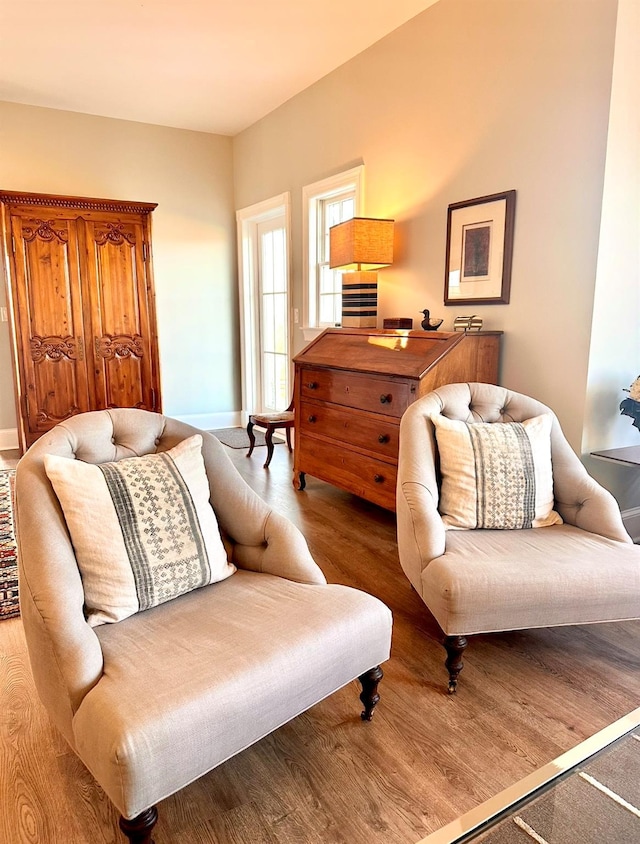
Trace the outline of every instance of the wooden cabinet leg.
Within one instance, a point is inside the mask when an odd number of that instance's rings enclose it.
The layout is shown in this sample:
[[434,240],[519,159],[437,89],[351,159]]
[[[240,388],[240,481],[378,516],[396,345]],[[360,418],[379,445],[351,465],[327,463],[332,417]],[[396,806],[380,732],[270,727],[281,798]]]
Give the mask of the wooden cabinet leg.
[[119,822],[120,828],[131,844],[154,844],[152,837],[152,831],[158,819],[158,812],[156,807],[152,806],[133,819],[127,819],[121,816]]
[[367,672],[360,676],[359,680],[362,686],[362,692],[360,695],[360,699],[365,708],[361,714],[362,720],[368,721],[372,720],[373,712],[381,697],[377,694],[378,685],[383,676],[382,670],[379,666],[375,666]]
[[305,473],[294,470],[293,481],[293,485],[295,490],[301,491],[305,489],[306,483],[305,477]]

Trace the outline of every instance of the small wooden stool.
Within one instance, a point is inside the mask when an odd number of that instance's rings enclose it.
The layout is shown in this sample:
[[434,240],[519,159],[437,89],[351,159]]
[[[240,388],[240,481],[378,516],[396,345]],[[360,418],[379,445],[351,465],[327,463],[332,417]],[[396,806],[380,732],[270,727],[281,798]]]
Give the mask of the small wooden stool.
[[274,448],[274,444],[272,439],[274,430],[285,428],[286,436],[286,441],[290,453],[292,450],[290,431],[294,424],[293,400],[286,410],[278,413],[256,414],[250,415],[247,427],[247,433],[250,443],[250,447],[246,456],[250,457],[253,451],[255,444],[255,437],[253,431],[253,425],[266,429],[265,437],[267,448],[267,458],[263,468],[267,469],[272,459]]

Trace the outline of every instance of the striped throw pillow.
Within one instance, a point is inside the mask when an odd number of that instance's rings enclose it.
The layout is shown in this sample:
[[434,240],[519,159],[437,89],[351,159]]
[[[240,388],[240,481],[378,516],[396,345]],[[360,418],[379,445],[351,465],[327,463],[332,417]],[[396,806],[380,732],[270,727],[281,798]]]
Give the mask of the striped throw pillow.
[[53,455],[44,456],[45,469],[61,505],[74,548],[83,583],[87,619],[91,626],[119,621],[135,613],[163,603],[192,590],[226,578],[236,570],[228,561],[214,512],[209,502],[209,487],[201,451],[202,437],[195,434],[168,451],[96,465]]
[[562,519],[554,509],[554,501],[550,437],[552,418],[546,414],[522,422],[494,423],[468,423],[436,415],[432,416],[440,459],[441,483],[439,510],[446,528],[469,529],[518,529],[542,527],[561,523]]

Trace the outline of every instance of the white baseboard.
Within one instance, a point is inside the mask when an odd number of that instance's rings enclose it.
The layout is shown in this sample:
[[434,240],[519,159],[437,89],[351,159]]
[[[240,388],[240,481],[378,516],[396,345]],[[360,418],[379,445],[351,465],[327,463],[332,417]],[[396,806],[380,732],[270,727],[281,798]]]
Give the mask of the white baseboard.
[[0,429],[0,451],[13,449],[17,449],[19,446],[17,429],[13,428],[11,429]]
[[202,430],[212,430],[230,427],[242,426],[242,416],[241,411],[232,411],[230,412],[202,414],[177,415],[168,414],[179,420]]
[[622,516],[625,527],[627,531],[635,543],[640,543],[640,506],[623,511]]

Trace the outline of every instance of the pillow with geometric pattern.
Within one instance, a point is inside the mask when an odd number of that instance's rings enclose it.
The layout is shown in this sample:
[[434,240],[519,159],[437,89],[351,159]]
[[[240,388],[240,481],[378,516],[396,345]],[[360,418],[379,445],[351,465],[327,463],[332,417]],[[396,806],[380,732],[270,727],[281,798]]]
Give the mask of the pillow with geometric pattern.
[[214,512],[209,501],[210,492],[202,455],[202,435],[193,435],[168,451],[101,464],[84,463],[80,460],[48,455],[44,459],[45,469],[61,505],[75,552],[83,583],[86,616],[90,626],[119,621],[135,613],[163,603],[192,590],[227,578],[237,569],[228,561]]
[[550,438],[552,417],[545,414],[521,422],[469,423],[434,414],[431,419],[434,425],[440,461],[441,483],[439,510],[445,527],[457,529],[517,529],[542,527],[562,523],[562,519],[554,509],[553,483]]

